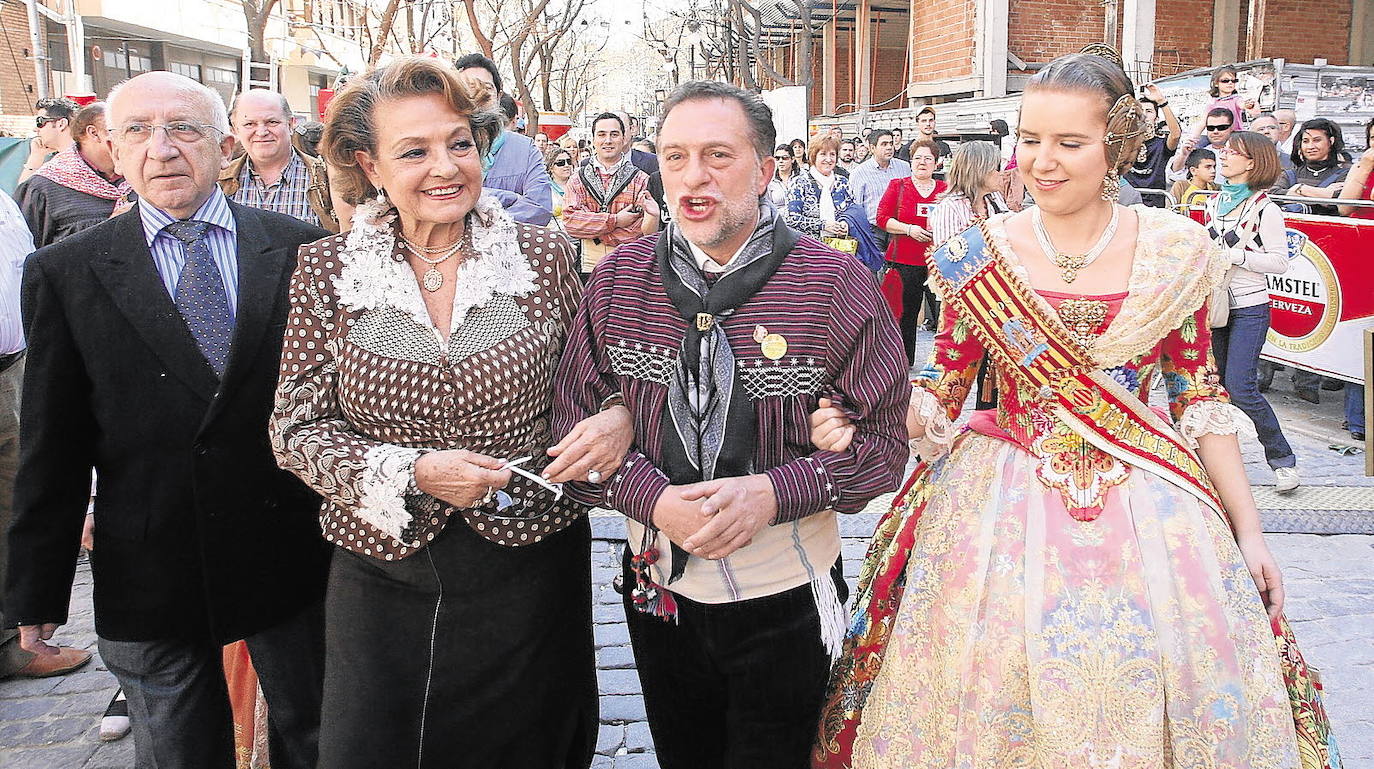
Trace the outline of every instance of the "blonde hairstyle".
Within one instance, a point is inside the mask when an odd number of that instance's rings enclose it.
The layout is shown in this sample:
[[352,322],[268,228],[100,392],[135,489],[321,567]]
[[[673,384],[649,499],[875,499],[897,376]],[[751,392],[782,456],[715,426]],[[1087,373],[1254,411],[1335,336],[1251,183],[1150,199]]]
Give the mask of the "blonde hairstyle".
[[466,115],[479,152],[485,154],[502,130],[502,118],[497,112],[480,110],[479,105],[487,97],[470,87],[452,67],[433,58],[412,56],[405,57],[353,79],[331,102],[327,111],[320,149],[321,156],[330,165],[331,181],[345,202],[357,205],[375,196],[377,191],[357,162],[355,153],[361,151],[376,155],[378,109],[384,102],[412,96],[439,94],[458,113]]
[[1000,154],[996,146],[988,142],[973,141],[960,143],[952,157],[946,179],[948,189],[943,196],[961,195],[971,201],[976,200],[985,193],[984,184],[987,175],[1000,169]]
[[817,156],[823,152],[831,152],[838,155],[840,142],[831,134],[827,133],[813,138],[809,144],[807,153],[808,161],[811,165],[815,165]]

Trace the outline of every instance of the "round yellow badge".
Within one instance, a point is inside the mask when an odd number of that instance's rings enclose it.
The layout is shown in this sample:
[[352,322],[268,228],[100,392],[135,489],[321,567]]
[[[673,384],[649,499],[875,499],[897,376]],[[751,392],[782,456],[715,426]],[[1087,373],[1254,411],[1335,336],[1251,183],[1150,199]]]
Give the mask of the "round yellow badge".
[[765,335],[761,343],[761,351],[764,356],[771,360],[778,360],[786,354],[788,345],[784,337],[778,334],[774,333]]

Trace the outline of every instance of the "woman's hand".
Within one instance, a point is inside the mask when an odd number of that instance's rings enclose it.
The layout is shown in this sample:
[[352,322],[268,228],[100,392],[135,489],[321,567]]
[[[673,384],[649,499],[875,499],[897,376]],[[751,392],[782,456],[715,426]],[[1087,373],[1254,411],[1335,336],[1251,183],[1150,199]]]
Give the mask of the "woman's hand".
[[1374,147],[1371,147],[1362,154],[1357,162],[1357,167],[1367,172],[1374,171]]
[[496,489],[506,487],[511,477],[510,469],[502,469],[503,461],[489,456],[461,449],[430,452],[421,456],[415,463],[415,482],[419,490],[449,504],[462,508],[477,507]]
[[826,236],[838,237],[843,234],[844,230],[842,230],[839,222],[824,220],[822,223],[822,234]]
[[1239,548],[1271,619],[1276,619],[1282,612],[1285,595],[1281,572],[1261,534],[1256,534],[1238,537]]
[[811,442],[821,451],[842,452],[849,447],[856,429],[843,410],[833,405],[829,398],[821,398],[818,402],[818,409],[809,416]]
[[542,472],[543,477],[552,482],[589,481],[588,473],[594,470],[604,479],[609,479],[620,467],[633,441],[633,418],[626,406],[616,405],[583,419],[556,445],[548,449],[547,453],[555,459]]
[[913,239],[919,242],[930,243],[933,239],[931,232],[927,229],[918,225],[913,224],[909,226],[909,236]]

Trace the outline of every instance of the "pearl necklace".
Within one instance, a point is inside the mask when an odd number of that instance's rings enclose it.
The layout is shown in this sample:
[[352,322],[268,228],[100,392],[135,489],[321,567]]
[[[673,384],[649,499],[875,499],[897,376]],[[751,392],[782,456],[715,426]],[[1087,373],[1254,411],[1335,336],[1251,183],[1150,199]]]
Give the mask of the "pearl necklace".
[[[443,274],[438,270],[437,266],[445,262],[471,243],[471,226],[465,228],[463,235],[451,245],[432,247],[420,246],[401,235],[403,246],[429,267],[423,274],[421,278],[421,284],[424,289],[432,293],[436,292],[443,286],[444,280]],[[430,258],[431,254],[442,254],[435,258]]]
[[1083,269],[1095,261],[1105,250],[1115,235],[1119,222],[1120,207],[1113,205],[1111,218],[1098,240],[1088,252],[1080,255],[1068,254],[1060,251],[1054,246],[1044,225],[1042,212],[1039,206],[1032,208],[1031,217],[1034,232],[1039,245],[1049,261],[1061,270],[1061,276],[1065,284],[1075,282],[1079,270]]

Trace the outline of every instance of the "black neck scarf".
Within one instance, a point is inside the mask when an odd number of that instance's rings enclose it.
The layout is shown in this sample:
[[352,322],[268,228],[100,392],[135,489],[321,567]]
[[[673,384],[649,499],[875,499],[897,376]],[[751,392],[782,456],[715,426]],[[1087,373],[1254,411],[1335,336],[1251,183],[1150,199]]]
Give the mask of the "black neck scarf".
[[[771,207],[763,204],[752,236],[724,273],[710,282],[700,269],[679,227],[672,224],[655,245],[657,261],[667,296],[687,326],[665,404],[661,457],[665,474],[676,485],[752,473],[756,422],[754,408],[740,381],[733,352],[721,322],[752,297],[767,283],[800,237],[786,226]],[[669,583],[682,576],[688,555],[674,544],[673,572]]]

